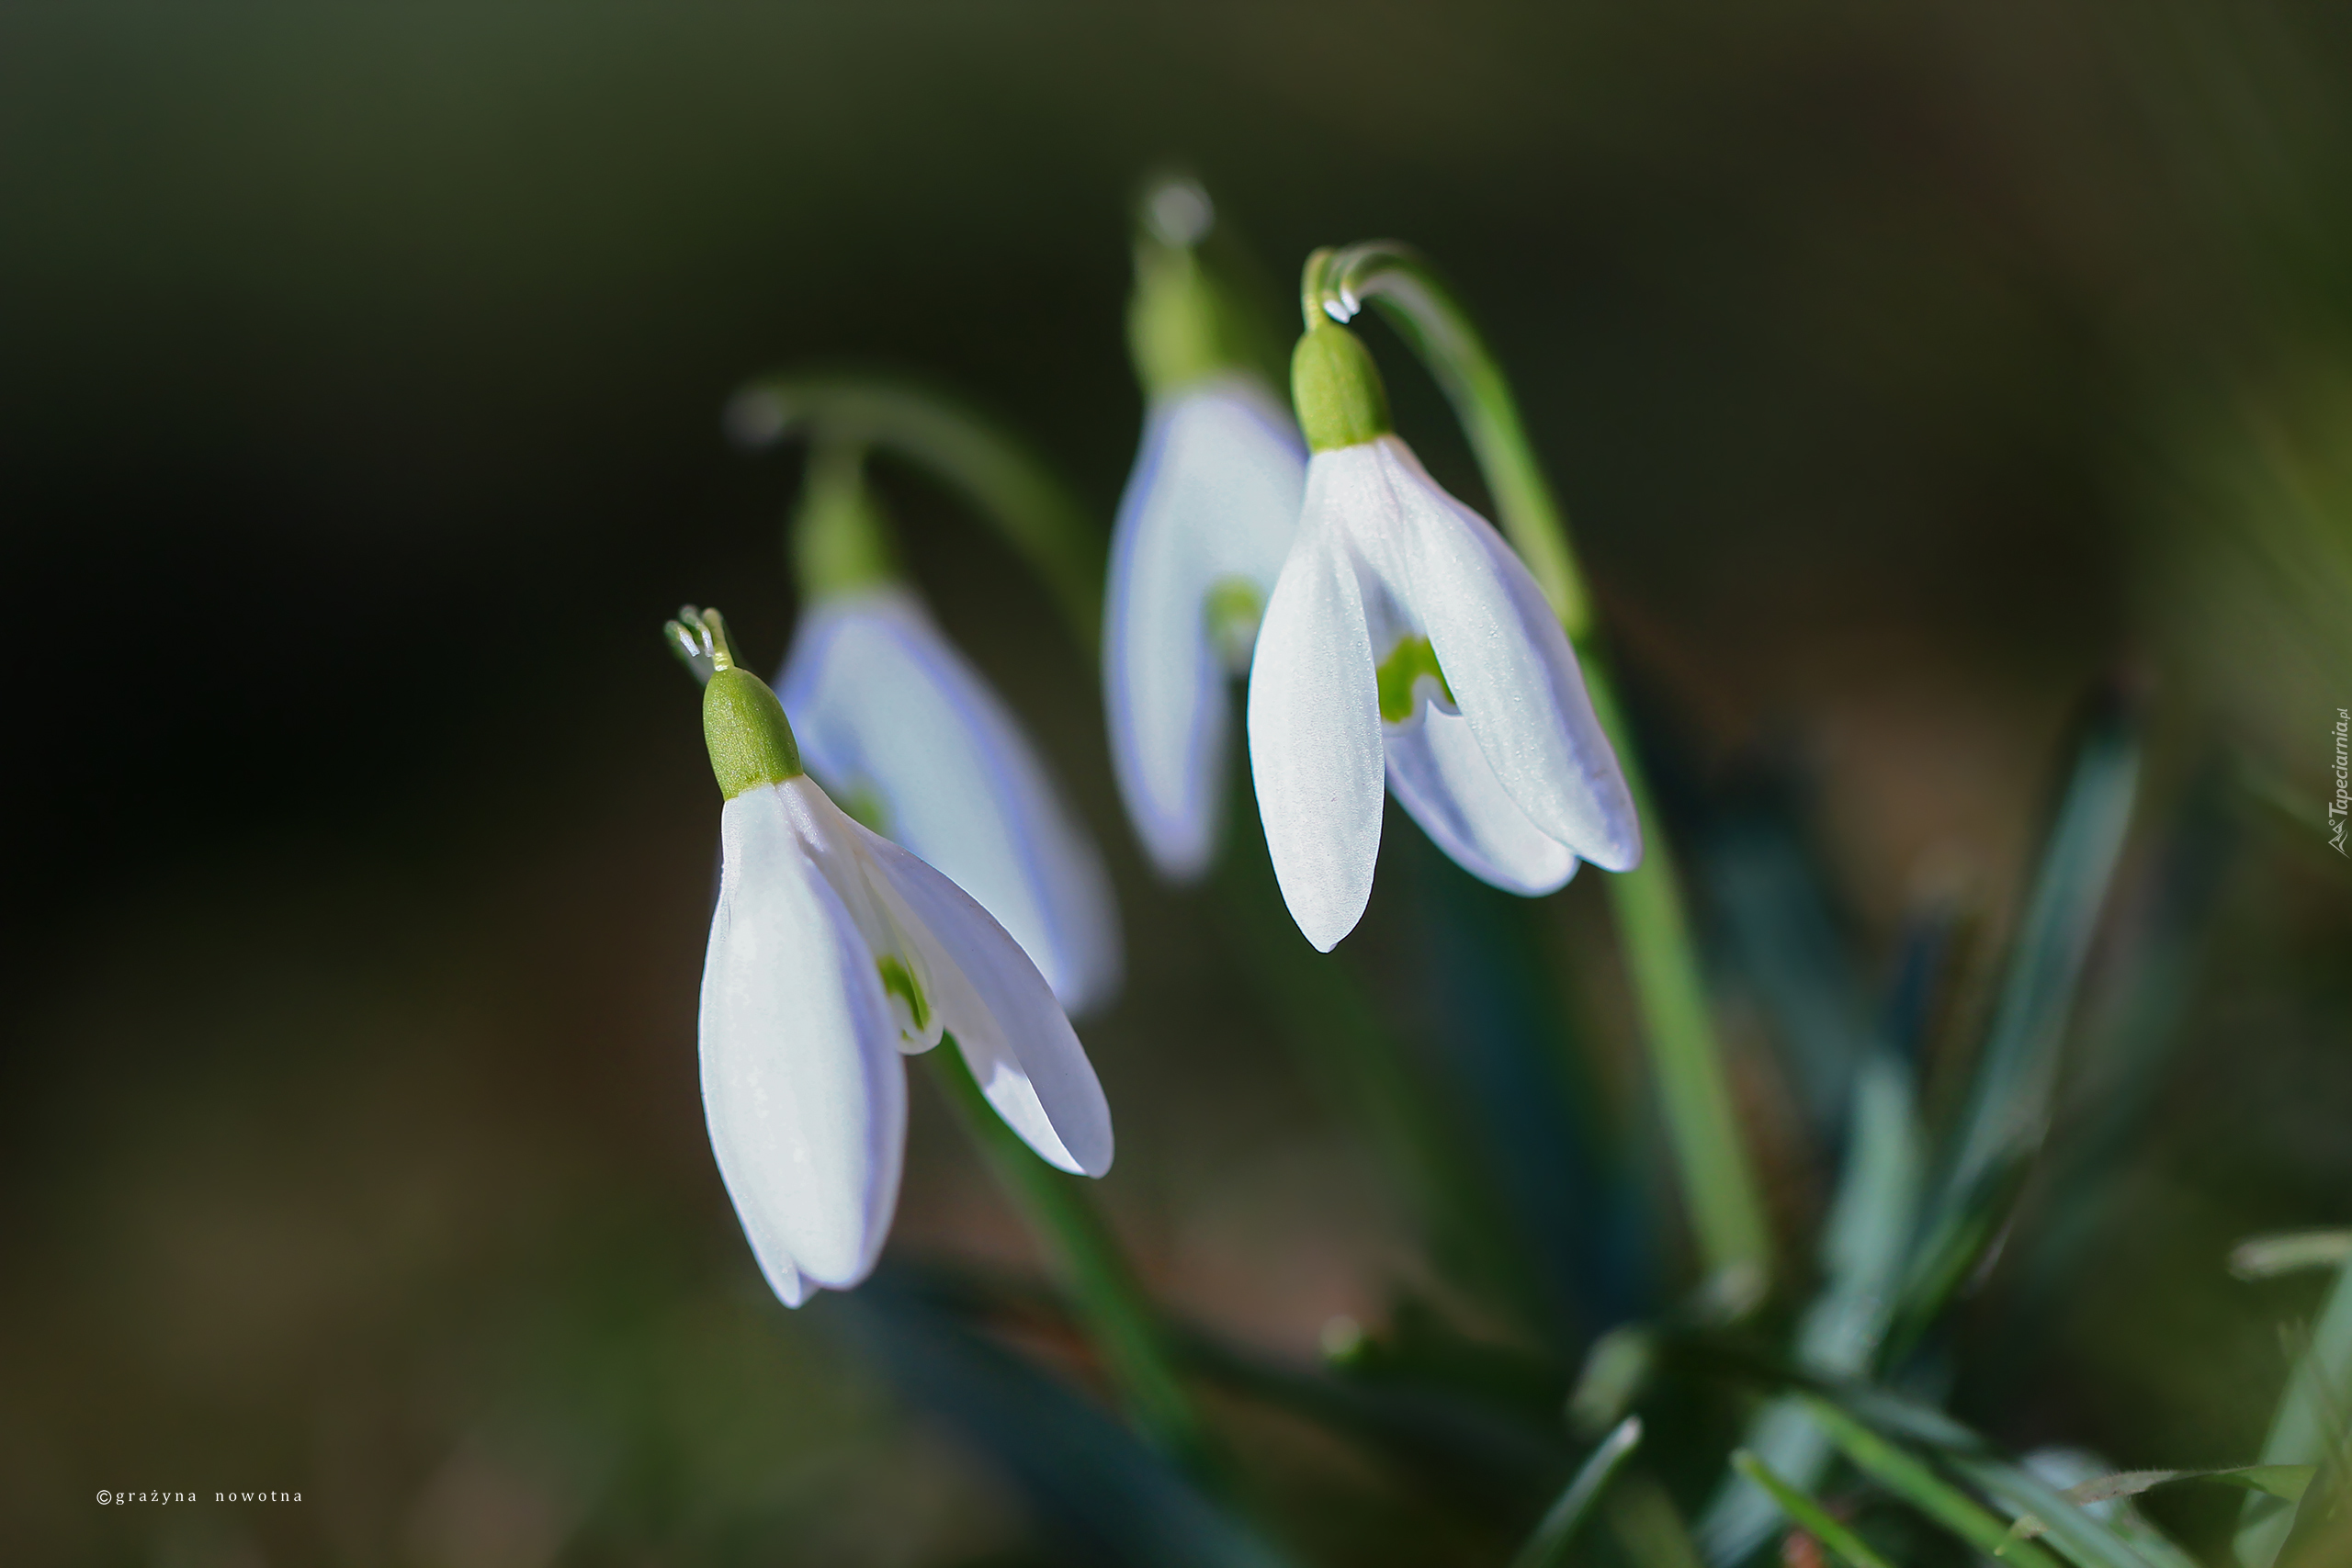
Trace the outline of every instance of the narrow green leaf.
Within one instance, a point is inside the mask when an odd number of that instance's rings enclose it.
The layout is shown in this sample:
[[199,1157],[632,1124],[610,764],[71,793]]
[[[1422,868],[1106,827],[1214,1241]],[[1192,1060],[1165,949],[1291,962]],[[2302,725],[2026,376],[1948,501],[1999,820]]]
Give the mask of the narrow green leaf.
[[[2063,1494],[2021,1467],[2006,1461],[1970,1456],[1953,1456],[1953,1467],[2018,1517],[2038,1517],[2052,1543],[2080,1568],[2153,1568],[2146,1559],[2120,1535],[2092,1517]],[[2007,1555],[2014,1556],[2018,1548],[2011,1545]]]
[[1261,833],[1232,834],[1215,872],[1228,950],[1261,988],[1281,1025],[1282,1036],[1317,1091],[1361,1129],[1450,1275],[1467,1275],[1486,1294],[1505,1300],[1527,1324],[1543,1323],[1542,1292],[1505,1213],[1503,1200],[1484,1177],[1466,1127],[1346,966],[1317,955],[1299,937],[1282,902]]
[[1804,1406],[1854,1466],[1888,1491],[1973,1547],[2025,1568],[2059,1568],[2054,1559],[2036,1545],[2011,1538],[2008,1525],[1961,1490],[1936,1474],[1928,1465],[1824,1398],[1806,1396]]
[[2290,1502],[2300,1502],[2318,1471],[2315,1464],[2258,1464],[2199,1473],[2190,1472],[2191,1477],[2262,1493]]
[[1566,1549],[1611,1480],[1640,1444],[1644,1429],[1638,1416],[1629,1416],[1603,1439],[1553,1505],[1513,1561],[1512,1568],[1554,1568],[1564,1561]]
[[1697,857],[1721,916],[1726,944],[1760,1001],[1792,1089],[1818,1139],[1832,1139],[1845,1123],[1858,1068],[1880,1044],[1847,944],[1799,835],[1781,812],[1761,804],[1747,806],[1705,836]]
[[2052,827],[1961,1120],[1954,1132],[1950,1160],[1910,1272],[1903,1338],[1913,1339],[1972,1269],[1996,1235],[2047,1126],[2061,1055],[2085,960],[2120,857],[2136,795],[2142,754],[2136,725],[2117,702],[2086,724],[2067,788]]
[[2257,1280],[2303,1269],[2342,1267],[2352,1260],[2352,1229],[2324,1229],[2276,1234],[2247,1238],[2232,1250],[2229,1261],[2230,1271],[2240,1280]]
[[[2346,1412],[2352,1411],[2352,1263],[2342,1268],[2289,1378],[2260,1458],[2266,1465],[2322,1463],[2340,1455],[2352,1437],[2346,1425]],[[2297,1510],[2270,1495],[2257,1495],[2247,1498],[2233,1545],[2243,1568],[2272,1568],[2295,1525]]]
[[851,1296],[828,1297],[822,1310],[857,1337],[910,1402],[942,1418],[1009,1475],[1035,1514],[1062,1529],[1103,1543],[1106,1562],[1123,1568],[1292,1568],[1283,1555],[1258,1531],[1084,1396],[968,1325],[949,1307],[933,1301],[912,1277],[888,1267]]
[[[2184,1481],[2204,1481],[2262,1493],[2290,1502],[2300,1501],[2316,1471],[2316,1465],[2273,1464],[2215,1470],[2145,1470],[2114,1472],[2064,1488],[2059,1495],[2078,1507],[2138,1495],[2156,1487]],[[2049,1525],[2036,1515],[2025,1514],[2011,1528],[2018,1539],[2031,1539],[2046,1532]]]
[[1654,1479],[1640,1473],[1629,1476],[1613,1492],[1609,1513],[1610,1524],[1623,1551],[1639,1568],[1702,1568],[1702,1562],[1670,1496]]
[[2300,1500],[2316,1470],[2314,1465],[2259,1464],[2240,1467],[2198,1470],[2146,1470],[2121,1472],[2098,1477],[2066,1488],[2061,1495],[2079,1506],[2138,1495],[2154,1488],[2183,1481],[2204,1481],[2260,1492],[2292,1502]]
[[1009,1198],[1034,1231],[1063,1280],[1133,1424],[1147,1441],[1204,1479],[1222,1481],[1227,1468],[1177,1376],[1166,1334],[1110,1233],[1077,1179],[1046,1166],[989,1107],[951,1035],[926,1055],[935,1077]]
[[[1879,1051],[1865,1061],[1856,1079],[1846,1168],[1825,1230],[1822,1250],[1827,1282],[1799,1325],[1794,1359],[1806,1372],[1835,1380],[1866,1373],[1883,1337],[1913,1231],[1924,1158],[1914,1114],[1909,1069],[1891,1053]],[[1827,1438],[1795,1400],[1784,1396],[1767,1404],[1749,1427],[1747,1445],[1764,1464],[1802,1489],[1817,1484],[1832,1451]],[[1718,1490],[1695,1529],[1709,1561],[1724,1568],[1751,1557],[1779,1520],[1782,1512],[1763,1488],[1735,1475]]]
[[1790,1518],[1821,1542],[1824,1547],[1853,1568],[1892,1568],[1891,1564],[1813,1499],[1772,1472],[1749,1450],[1740,1450],[1732,1454],[1730,1463],[1742,1476],[1766,1492]]

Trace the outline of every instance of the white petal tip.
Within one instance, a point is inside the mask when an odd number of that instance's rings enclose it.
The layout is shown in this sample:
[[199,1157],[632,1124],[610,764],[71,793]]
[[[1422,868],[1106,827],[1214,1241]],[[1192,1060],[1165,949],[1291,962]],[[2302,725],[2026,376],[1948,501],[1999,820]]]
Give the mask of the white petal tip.
[[788,1259],[777,1258],[773,1260],[760,1255],[756,1247],[753,1254],[765,1280],[785,1306],[796,1309],[803,1304],[814,1292],[810,1284]]
[[1605,871],[1623,874],[1638,869],[1645,858],[1645,845],[1637,828],[1617,842],[1600,846],[1590,852],[1580,852],[1585,859]]
[[1319,922],[1311,923],[1294,909],[1292,913],[1302,933],[1317,953],[1329,953],[1351,931],[1360,919],[1360,912],[1341,924]]

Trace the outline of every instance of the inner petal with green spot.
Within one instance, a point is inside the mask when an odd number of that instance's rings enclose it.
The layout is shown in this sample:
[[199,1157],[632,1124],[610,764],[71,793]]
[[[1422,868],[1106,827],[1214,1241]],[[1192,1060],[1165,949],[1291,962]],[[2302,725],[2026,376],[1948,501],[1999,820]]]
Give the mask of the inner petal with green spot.
[[1408,637],[1400,640],[1376,669],[1380,717],[1388,724],[1404,724],[1414,716],[1424,694],[1419,689],[1421,681],[1430,682],[1433,696],[1451,711],[1455,701],[1428,637]]
[[1204,617],[1209,640],[1228,670],[1239,674],[1248,668],[1264,606],[1262,597],[1253,582],[1235,575],[1219,579],[1208,588],[1204,603]]
[[902,1031],[914,1039],[923,1039],[931,1033],[931,1009],[922,986],[902,960],[895,955],[881,955],[876,961],[886,995],[903,1005],[910,1027],[902,1026]]
[[881,795],[869,784],[861,783],[852,786],[835,798],[845,814],[872,832],[886,838],[890,837],[888,807]]

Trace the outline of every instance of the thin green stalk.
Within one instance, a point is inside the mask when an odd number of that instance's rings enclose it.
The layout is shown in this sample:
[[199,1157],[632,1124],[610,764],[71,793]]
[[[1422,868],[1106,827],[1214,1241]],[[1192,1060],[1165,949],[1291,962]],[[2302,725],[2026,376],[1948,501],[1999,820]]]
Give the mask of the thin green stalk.
[[1853,1568],[1892,1568],[1891,1564],[1846,1526],[1826,1512],[1816,1501],[1775,1473],[1752,1452],[1743,1449],[1733,1453],[1730,1463],[1740,1474],[1767,1492],[1792,1520],[1820,1541],[1825,1548]]
[[1460,420],[1497,504],[1500,525],[1573,639],[1581,640],[1590,629],[1590,605],[1568,543],[1565,520],[1525,434],[1505,376],[1464,311],[1419,253],[1397,242],[1374,241],[1314,254],[1306,266],[1306,307],[1344,323],[1367,301],[1378,305],[1433,374]]
[[[1652,799],[1602,656],[1592,638],[1590,603],[1575,561],[1563,516],[1521,425],[1507,380],[1468,317],[1419,254],[1395,242],[1376,242],[1315,253],[1306,266],[1304,309],[1346,321],[1367,301],[1380,306],[1437,378],[1466,431],[1497,506],[1500,525],[1534,576],[1577,649],[1597,716],[1613,743],[1640,818],[1655,825]],[[1671,853],[1653,831],[1641,867],[1610,878],[1611,892],[1684,1193],[1716,1299],[1736,1306],[1759,1299],[1770,1279],[1770,1240],[1763,1202],[1736,1115]]]
[[1177,1376],[1166,1335],[1117,1244],[1076,1179],[1050,1168],[1034,1153],[991,1108],[950,1036],[925,1055],[936,1079],[1000,1184],[1049,1256],[1134,1427],[1148,1442],[1200,1477],[1221,1481],[1224,1467]]
[[1044,581],[1080,645],[1091,652],[1099,646],[1107,537],[1054,472],[1015,435],[951,396],[906,379],[873,375],[775,375],[750,381],[729,401],[725,421],[734,436],[746,446],[764,446],[797,430],[812,429],[829,439],[893,453],[962,495],[988,520]]
[[1566,1549],[1610,1482],[1639,1445],[1644,1432],[1639,1416],[1628,1416],[1598,1446],[1540,1522],[1512,1562],[1511,1568],[1555,1568],[1564,1562]]

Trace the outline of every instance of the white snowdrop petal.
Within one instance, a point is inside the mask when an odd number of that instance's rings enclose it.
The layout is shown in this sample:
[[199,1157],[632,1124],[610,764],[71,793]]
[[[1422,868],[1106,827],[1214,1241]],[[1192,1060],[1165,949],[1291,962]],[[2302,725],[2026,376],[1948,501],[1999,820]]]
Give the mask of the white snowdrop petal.
[[1494,886],[1532,897],[1555,891],[1572,877],[1579,860],[1573,852],[1538,829],[1503,789],[1464,719],[1430,708],[1414,726],[1385,729],[1388,787],[1414,820],[1458,865]]
[[1583,857],[1612,871],[1629,870],[1642,858],[1639,824],[1612,749],[1597,721],[1571,646],[1523,563],[1487,522],[1438,487],[1402,442],[1391,435],[1374,444],[1392,478],[1406,525],[1377,558],[1393,591],[1424,627],[1460,710],[1501,785],[1532,823]]
[[1286,416],[1252,380],[1227,377],[1190,389],[1150,410],[1142,446],[1115,521],[1106,596],[1104,679],[1115,777],[1138,836],[1163,875],[1189,881],[1204,872],[1214,851],[1224,794],[1231,718],[1226,668],[1209,636],[1207,603],[1212,591],[1227,580],[1249,585],[1262,605],[1296,529],[1306,460]]
[[800,1273],[782,1249],[780,1243],[773,1250],[754,1245],[754,1255],[763,1277],[783,1303],[788,1307],[799,1307],[813,1292],[813,1287]]
[[1356,925],[1369,898],[1379,845],[1384,768],[1375,671],[1353,563],[1339,549],[1330,510],[1366,498],[1368,446],[1317,454],[1310,462],[1301,532],[1267,606],[1253,660],[1248,705],[1250,755],[1261,814],[1276,876],[1295,921],[1316,949],[1328,952]]
[[930,976],[931,1001],[989,1101],[1007,1122],[1048,1162],[1075,1174],[1101,1177],[1113,1164],[1114,1142],[1109,1110],[1094,1071],[1064,1011],[1021,949],[981,907],[945,877],[898,846],[858,829],[877,870],[899,902],[910,940],[920,945]]
[[722,818],[723,881],[707,953],[701,1001],[700,1054],[706,1115],[721,1175],[769,1280],[788,1302],[787,1286],[801,1280],[839,1288],[856,1283],[872,1269],[895,1207],[905,1132],[905,1072],[871,950],[840,898],[802,848],[784,785],[749,791],[726,803]]
[[867,794],[881,809],[885,834],[934,866],[978,899],[1021,943],[1069,1009],[1080,1011],[1108,999],[1119,985],[1123,958],[1115,904],[1100,857],[1005,705],[909,593],[887,589],[823,602],[807,616],[779,683],[779,694],[793,720],[806,766],[827,790],[843,801]]

